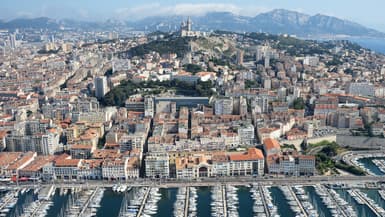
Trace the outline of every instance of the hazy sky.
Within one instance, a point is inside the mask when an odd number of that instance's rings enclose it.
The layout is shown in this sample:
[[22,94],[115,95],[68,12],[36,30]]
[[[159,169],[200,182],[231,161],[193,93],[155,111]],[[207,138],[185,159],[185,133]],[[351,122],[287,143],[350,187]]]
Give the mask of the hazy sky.
[[385,32],[385,0],[241,0],[237,1],[221,0],[212,0],[208,1],[198,0],[165,0],[161,1],[139,0],[0,0],[0,19],[9,19],[17,17],[32,17],[45,16],[53,18],[69,18],[87,20],[102,20],[111,18],[127,20],[134,19],[139,19],[147,16],[162,15],[196,15],[203,14],[210,11],[229,11],[238,14],[251,16],[274,9],[280,8],[294,10],[310,14],[315,14],[320,13],[350,20]]

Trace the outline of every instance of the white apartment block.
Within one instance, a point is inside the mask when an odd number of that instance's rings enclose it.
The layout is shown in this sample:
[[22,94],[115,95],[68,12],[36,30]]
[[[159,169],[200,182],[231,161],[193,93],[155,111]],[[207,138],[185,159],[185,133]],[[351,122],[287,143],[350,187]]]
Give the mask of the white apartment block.
[[149,178],[168,178],[169,176],[169,156],[167,153],[159,152],[155,152],[153,153],[148,153],[148,154],[145,158],[145,176]]

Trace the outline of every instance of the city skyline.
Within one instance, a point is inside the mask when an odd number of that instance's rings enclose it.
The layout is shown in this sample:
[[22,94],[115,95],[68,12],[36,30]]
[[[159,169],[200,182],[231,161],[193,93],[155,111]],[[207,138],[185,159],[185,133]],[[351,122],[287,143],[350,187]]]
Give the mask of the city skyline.
[[[240,15],[249,16],[254,16],[260,13],[267,12],[276,9],[285,9],[313,15],[318,13],[337,17],[359,23],[368,27],[376,29],[385,32],[385,24],[381,22],[381,18],[385,18],[381,10],[385,3],[377,0],[359,1],[350,1],[344,0],[336,2],[329,0],[324,1],[321,7],[313,1],[298,0],[296,1],[266,0],[256,1],[244,0],[235,2],[227,0],[223,1],[214,0],[209,3],[203,0],[193,1],[186,0],[180,1],[170,0],[162,1],[162,3],[147,0],[139,2],[115,0],[109,2],[84,0],[80,1],[39,0],[33,1],[19,0],[13,1],[9,0],[5,0],[0,8],[1,15],[0,19],[7,20],[23,17],[48,17],[58,19],[68,18],[81,20],[94,21],[100,21],[108,19],[129,20],[136,20],[152,16],[182,15],[191,16],[198,15],[203,15],[209,12],[229,12]],[[349,5],[348,11],[346,5]]]

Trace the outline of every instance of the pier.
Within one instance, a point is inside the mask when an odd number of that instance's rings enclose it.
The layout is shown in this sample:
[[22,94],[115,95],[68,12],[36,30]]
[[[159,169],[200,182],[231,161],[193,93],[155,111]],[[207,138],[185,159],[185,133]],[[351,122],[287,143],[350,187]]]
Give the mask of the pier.
[[147,189],[142,201],[140,208],[137,214],[137,217],[140,217],[142,213],[146,203],[149,193],[151,189],[151,187],[147,187],[149,188]]
[[11,200],[15,197],[11,196],[14,194],[10,195],[7,197],[6,196],[6,200],[1,204],[0,205],[0,210],[4,209],[8,204],[10,201],[11,203]]
[[375,208],[372,203],[367,200],[366,196],[364,196],[362,192],[358,190],[354,190],[354,191],[356,194],[356,196],[360,198],[365,204],[365,205],[369,207],[376,216],[385,216],[383,215],[378,211],[379,210]]
[[79,212],[79,217],[84,216],[84,215],[86,212],[86,211],[89,207],[90,202],[92,201],[99,189],[99,187],[95,189],[92,194],[87,200],[82,209],[80,213]]
[[221,189],[222,191],[222,197],[223,205],[224,215],[222,216],[227,217],[227,204],[226,193],[226,189],[224,185],[223,184]]
[[262,187],[263,186],[259,185],[258,188],[260,192],[260,196],[261,194],[263,204],[265,211],[266,216],[269,217],[271,216],[270,210],[269,210],[267,205],[266,202],[265,193],[266,193]]
[[185,200],[184,215],[186,217],[188,217],[189,206],[189,202],[190,188],[188,187],[186,187],[186,194],[185,194],[186,196]]
[[308,217],[308,214],[303,207],[302,203],[299,201],[297,196],[293,191],[292,187],[290,186],[288,186],[288,188],[291,194],[297,203],[301,211],[305,217]]
[[328,197],[332,200],[333,200],[334,203],[339,211],[340,214],[344,217],[349,217],[349,215],[347,215],[347,213],[343,210],[345,209],[342,209],[340,205],[336,200],[334,196],[332,195],[331,194],[328,189],[326,190]]
[[31,217],[39,216],[38,215],[38,210],[39,212],[42,206],[43,206],[44,202],[40,202],[39,204],[34,210],[31,215]]
[[31,217],[33,217],[37,216],[37,211],[40,210],[40,206],[41,207],[43,203],[40,203],[38,207],[35,209],[34,210],[31,215]]
[[44,187],[39,191],[38,198],[40,200],[49,200],[50,198],[54,193],[56,189],[55,185],[49,185],[51,186]]

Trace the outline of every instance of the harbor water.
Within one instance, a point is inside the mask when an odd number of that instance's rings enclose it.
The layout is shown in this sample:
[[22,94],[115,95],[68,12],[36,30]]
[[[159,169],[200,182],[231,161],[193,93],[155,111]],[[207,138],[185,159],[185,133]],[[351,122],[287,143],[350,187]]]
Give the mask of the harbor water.
[[198,193],[197,206],[197,216],[200,217],[211,216],[211,205],[210,207],[211,201],[211,197],[212,193],[211,191],[211,187],[200,187],[202,188],[198,188],[197,195]]
[[327,217],[332,216],[332,214],[325,204],[322,201],[321,197],[318,195],[317,195],[315,190],[314,187],[310,186],[306,186],[305,189],[309,198],[309,200],[317,211],[320,217]]
[[362,205],[356,202],[354,198],[350,196],[346,189],[338,189],[337,191],[348,203],[352,204],[356,212],[359,217],[376,217],[376,216],[366,205]]
[[278,213],[280,216],[295,217],[296,215],[290,208],[289,204],[288,204],[282,191],[277,187],[271,187],[270,189],[271,195],[272,193],[273,203],[277,206],[278,210]]
[[97,216],[99,217],[110,216],[118,216],[124,195],[125,194],[120,194],[113,192],[111,188],[107,188],[104,193],[104,195],[101,201],[100,207],[97,213]]
[[161,198],[158,203],[158,210],[156,214],[154,215],[157,217],[169,216],[173,216],[174,207],[173,206],[176,200],[176,197],[178,189],[176,188],[171,188],[165,189],[167,188],[161,188],[160,190]]
[[385,158],[378,157],[376,158],[362,158],[357,161],[361,163],[364,165],[365,169],[366,168],[374,174],[377,175],[381,176],[385,175],[385,173],[384,173],[374,164],[373,160],[385,160]]
[[[0,214],[7,217],[22,216],[29,216],[31,212],[40,217],[68,216],[68,212],[79,213],[74,216],[96,216],[100,217],[109,216],[133,217],[140,216],[152,217],[174,216],[178,217],[185,216],[211,217],[230,216],[248,217],[253,216],[272,216],[293,217],[298,216],[321,217],[338,216],[359,217],[374,217],[385,211],[385,191],[379,189],[349,188],[343,189],[334,189],[327,185],[299,186],[262,186],[255,184],[246,186],[238,186],[222,185],[207,187],[162,188],[150,187],[135,187],[131,188],[127,186],[119,190],[111,188],[81,189],[56,189],[48,200],[44,200],[31,207],[38,199],[37,191],[33,189],[23,189],[2,191],[0,195],[1,205]],[[49,204],[45,209],[43,204]],[[228,215],[223,215],[226,210]]]
[[239,216],[253,216],[253,203],[250,190],[252,190],[248,187],[245,187],[241,186],[240,188],[239,186],[237,193],[238,193],[239,203],[238,210]]

